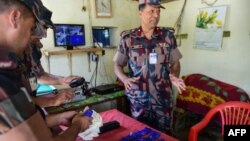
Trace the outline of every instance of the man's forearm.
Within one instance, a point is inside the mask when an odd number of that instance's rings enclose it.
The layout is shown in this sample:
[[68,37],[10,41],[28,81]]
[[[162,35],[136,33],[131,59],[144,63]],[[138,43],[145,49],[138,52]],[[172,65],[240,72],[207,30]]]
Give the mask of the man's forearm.
[[46,123],[49,128],[53,128],[55,126],[59,125],[60,123],[59,124],[60,114],[51,114],[53,115],[48,115],[44,118],[46,118]]
[[61,140],[66,141],[75,141],[77,137],[79,132],[80,132],[80,127],[74,124],[72,124],[68,129],[58,136],[54,138],[53,137],[53,141],[63,141]]
[[53,75],[46,72],[45,72],[40,76],[38,76],[38,82],[43,84],[52,85],[59,85],[61,83],[61,79],[62,79],[65,77]]
[[54,97],[50,98],[38,97],[32,97],[33,102],[41,107],[47,107],[56,106],[56,101]]
[[175,77],[179,77],[180,73],[180,68],[181,70],[180,63],[181,62],[177,61],[171,65],[171,74],[175,76]]
[[116,75],[122,82],[127,78],[129,77],[124,73],[124,72],[122,67],[116,64],[114,66],[114,70]]

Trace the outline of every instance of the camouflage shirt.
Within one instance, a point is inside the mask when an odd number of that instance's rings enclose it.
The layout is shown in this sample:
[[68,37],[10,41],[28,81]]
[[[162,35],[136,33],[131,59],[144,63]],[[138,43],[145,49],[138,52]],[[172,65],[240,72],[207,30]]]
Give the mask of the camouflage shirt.
[[40,48],[35,45],[37,44],[31,44],[24,52],[23,56],[19,57],[18,62],[17,73],[21,76],[23,84],[25,84],[26,89],[27,88],[29,93],[31,93],[36,94],[37,82],[36,78],[44,73],[44,70],[42,66],[41,67],[40,59],[39,54],[36,53],[40,51]]
[[2,117],[1,119],[0,117],[0,122],[10,128],[14,128],[16,126],[20,123],[27,119],[36,112],[36,110],[35,106],[32,102],[26,90],[21,82],[19,75],[17,74],[15,70],[17,66],[17,59],[16,54],[6,48],[0,47],[0,110]]
[[[127,31],[122,32],[121,36],[121,40],[119,48],[114,58],[114,62],[121,66],[124,66],[128,64],[130,71],[130,77],[140,77],[139,83],[137,84],[138,89],[152,93],[156,93],[160,91],[171,91],[170,86],[171,83],[169,79],[170,67],[171,64],[178,60],[182,57],[179,51],[176,47],[176,41],[174,35],[173,29],[169,28],[164,28],[156,27],[151,40],[146,39],[142,31],[141,27]],[[154,64],[150,64],[150,53],[157,53],[157,62]]]

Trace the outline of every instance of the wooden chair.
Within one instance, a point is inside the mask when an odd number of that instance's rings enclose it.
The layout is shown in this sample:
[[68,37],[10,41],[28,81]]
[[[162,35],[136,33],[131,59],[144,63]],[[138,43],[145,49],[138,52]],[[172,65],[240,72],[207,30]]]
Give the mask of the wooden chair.
[[221,126],[222,128],[221,133],[223,136],[224,130],[224,125],[250,125],[250,103],[243,102],[237,101],[232,101],[224,103],[223,103],[216,106],[211,109],[200,122],[191,127],[190,131],[189,132],[189,141],[197,141],[199,132],[209,123],[212,117],[214,117],[215,114],[219,112],[220,113],[221,121]]

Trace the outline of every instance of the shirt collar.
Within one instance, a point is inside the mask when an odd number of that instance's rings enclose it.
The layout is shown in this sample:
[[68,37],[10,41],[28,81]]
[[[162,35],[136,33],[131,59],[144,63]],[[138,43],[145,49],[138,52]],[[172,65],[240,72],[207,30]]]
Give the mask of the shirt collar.
[[[142,30],[142,27],[141,26],[139,27],[135,30],[135,35],[137,38],[141,38],[145,37],[145,36]],[[160,28],[159,27],[155,27],[154,31],[152,35],[152,38],[156,38],[160,36],[162,34]]]

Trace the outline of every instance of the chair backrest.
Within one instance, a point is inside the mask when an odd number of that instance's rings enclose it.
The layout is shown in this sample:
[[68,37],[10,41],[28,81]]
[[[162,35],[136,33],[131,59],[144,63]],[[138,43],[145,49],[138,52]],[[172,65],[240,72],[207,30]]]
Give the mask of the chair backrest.
[[226,102],[218,105],[212,108],[205,116],[200,122],[191,127],[191,128],[189,132],[189,141],[197,141],[198,137],[198,133],[209,123],[211,119],[216,113],[220,113],[221,121],[221,126],[222,128],[221,133],[223,136],[224,130],[224,125],[250,125],[250,103],[243,102],[237,101],[229,101],[231,102]]

